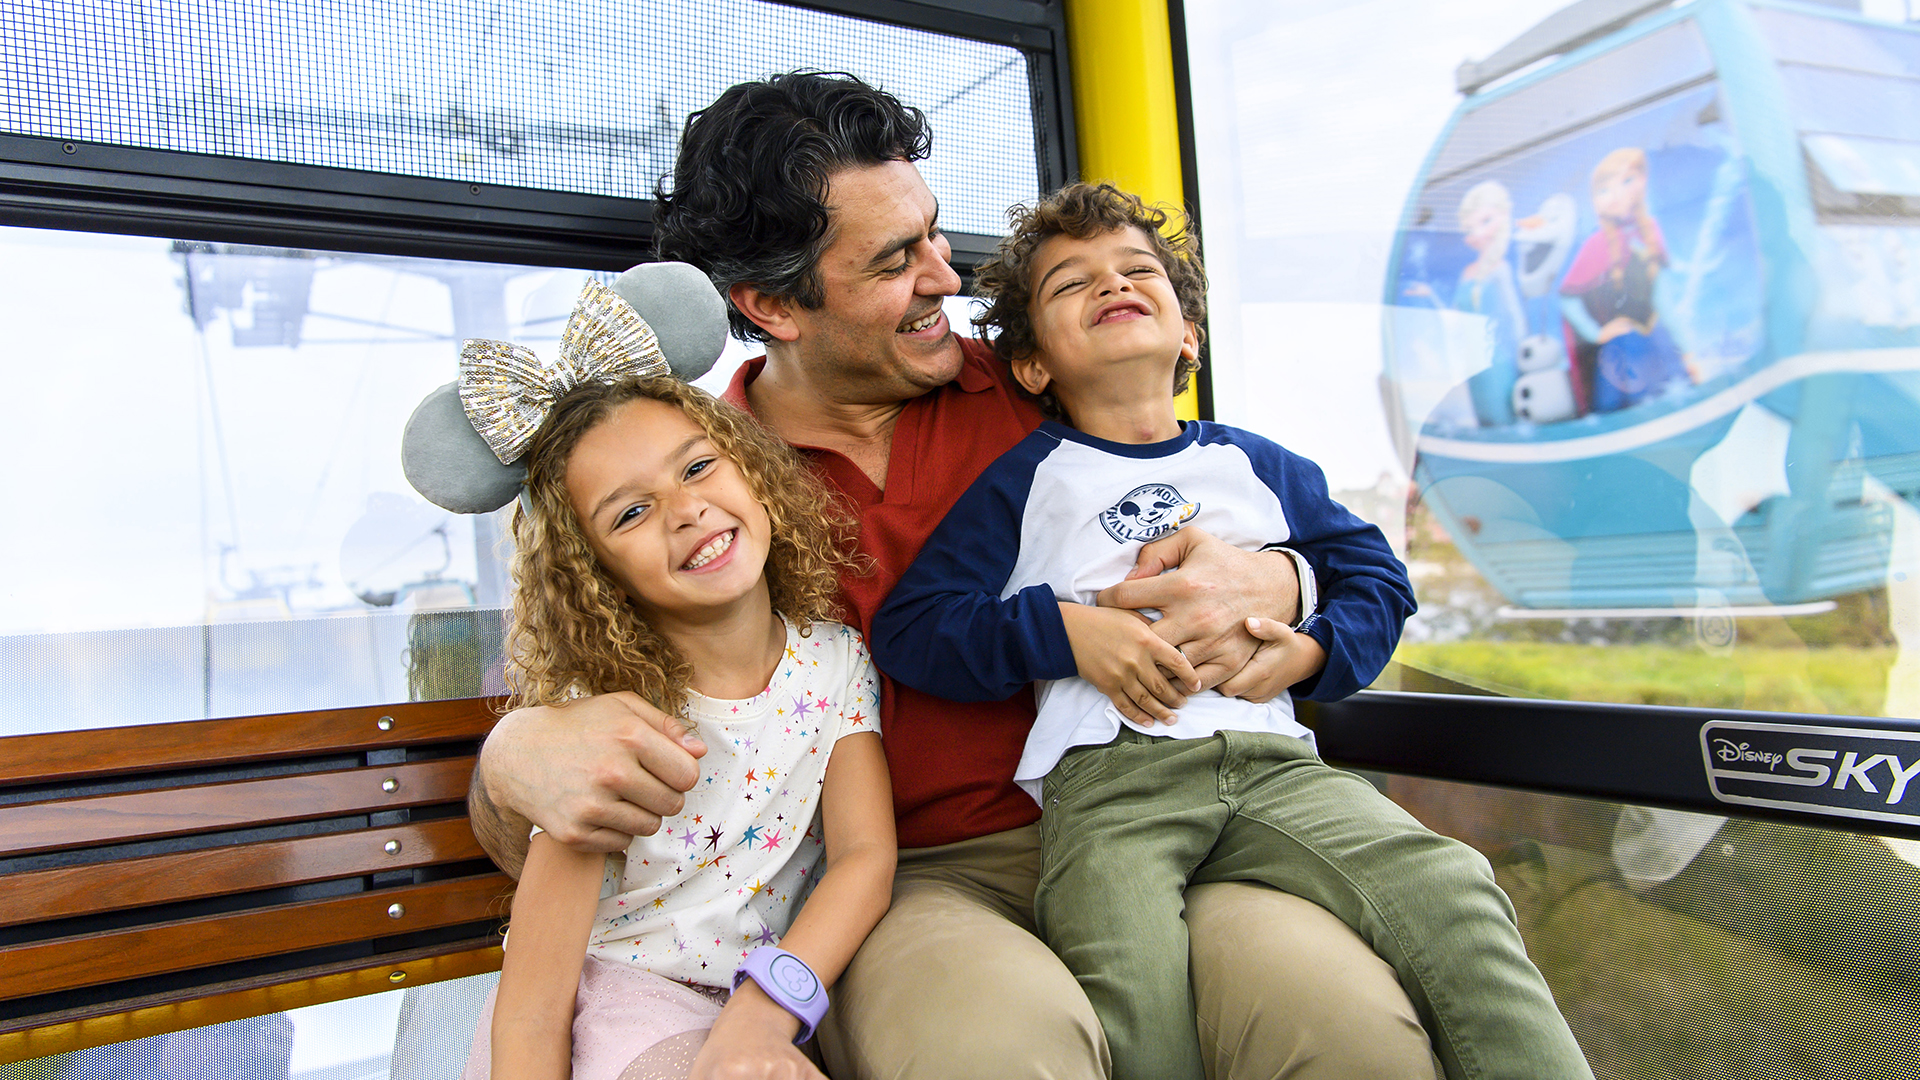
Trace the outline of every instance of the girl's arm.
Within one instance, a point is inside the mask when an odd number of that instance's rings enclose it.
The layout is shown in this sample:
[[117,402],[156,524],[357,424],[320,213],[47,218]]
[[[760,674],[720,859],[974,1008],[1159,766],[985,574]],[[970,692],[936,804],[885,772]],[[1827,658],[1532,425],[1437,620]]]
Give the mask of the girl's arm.
[[[863,733],[841,737],[834,745],[823,784],[821,818],[824,832],[825,868],[814,890],[779,945],[805,961],[825,986],[831,987],[889,906],[897,851],[889,774],[879,734]],[[691,1074],[694,1079],[723,1076],[816,1077],[820,1075],[792,1044],[801,1022],[766,995],[754,981],[742,982],[716,1022]]]
[[576,994],[603,876],[604,854],[574,852],[543,832],[532,837],[512,910],[509,947],[504,961],[492,1019],[492,1076],[498,1080],[567,1080],[571,1075],[571,1032]]

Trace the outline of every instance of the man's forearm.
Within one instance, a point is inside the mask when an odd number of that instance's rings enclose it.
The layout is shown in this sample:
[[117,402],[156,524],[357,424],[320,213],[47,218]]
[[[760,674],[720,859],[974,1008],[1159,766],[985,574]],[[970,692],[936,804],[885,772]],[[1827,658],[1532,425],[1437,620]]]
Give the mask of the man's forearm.
[[477,759],[470,784],[468,807],[471,828],[476,839],[499,868],[518,880],[526,858],[531,827],[527,819],[494,803],[488,793],[484,778],[484,758]]

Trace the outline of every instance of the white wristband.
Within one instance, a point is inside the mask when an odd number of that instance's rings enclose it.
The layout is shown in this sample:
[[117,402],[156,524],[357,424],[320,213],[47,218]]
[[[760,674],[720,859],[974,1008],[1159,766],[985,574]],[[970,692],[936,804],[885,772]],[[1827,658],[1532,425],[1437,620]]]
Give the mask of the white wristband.
[[1294,630],[1302,629],[1317,613],[1318,605],[1317,584],[1311,564],[1304,554],[1280,544],[1263,546],[1262,551],[1276,551],[1286,554],[1293,562],[1297,573],[1299,592],[1299,618],[1291,625]]

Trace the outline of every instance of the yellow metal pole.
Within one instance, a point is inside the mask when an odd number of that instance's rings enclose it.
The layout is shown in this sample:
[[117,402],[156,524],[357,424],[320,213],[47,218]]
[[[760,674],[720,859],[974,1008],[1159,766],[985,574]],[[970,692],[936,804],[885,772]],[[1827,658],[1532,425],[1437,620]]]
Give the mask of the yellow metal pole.
[[[1065,0],[1081,178],[1091,181],[1108,181],[1151,202],[1185,206],[1170,32],[1166,0]],[[1197,419],[1197,394],[1192,387],[1177,402],[1181,419]]]

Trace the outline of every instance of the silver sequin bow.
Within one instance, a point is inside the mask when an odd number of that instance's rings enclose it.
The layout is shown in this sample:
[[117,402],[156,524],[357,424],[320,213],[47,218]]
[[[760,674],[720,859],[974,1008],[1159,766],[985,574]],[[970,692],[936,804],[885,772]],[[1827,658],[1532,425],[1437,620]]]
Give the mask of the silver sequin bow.
[[484,339],[466,340],[461,351],[459,393],[470,423],[504,465],[519,459],[554,405],[564,394],[589,381],[612,383],[628,377],[666,375],[671,371],[652,329],[634,308],[609,288],[589,278],[564,329],[554,362],[543,362],[532,350],[507,342]]

